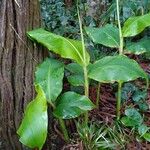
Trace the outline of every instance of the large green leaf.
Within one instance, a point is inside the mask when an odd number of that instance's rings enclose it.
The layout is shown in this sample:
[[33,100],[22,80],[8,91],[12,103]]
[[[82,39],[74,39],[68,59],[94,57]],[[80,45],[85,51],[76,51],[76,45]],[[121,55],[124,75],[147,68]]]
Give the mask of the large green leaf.
[[125,49],[125,52],[128,53],[133,53],[138,55],[146,52],[150,52],[150,45],[149,47],[150,42],[150,38],[145,38],[141,39],[141,40],[137,42],[133,42],[127,43],[127,45]]
[[142,16],[140,16],[132,17],[127,20],[124,24],[122,31],[123,31],[123,37],[129,37],[134,36],[142,32],[146,27],[150,26],[150,13]]
[[143,69],[139,66],[137,62],[133,60],[128,58],[127,56],[123,55],[119,55],[117,56],[108,56],[103,58],[96,62],[92,65],[90,65],[89,73],[88,74],[89,78],[93,79],[100,82],[107,83],[112,83],[116,81],[120,81],[124,82],[134,80],[140,77],[145,79],[148,80],[147,74],[143,71]]
[[125,126],[134,127],[138,127],[143,123],[143,119],[139,112],[134,108],[130,108],[125,110],[125,115],[127,116],[123,117],[122,117],[121,121]]
[[87,111],[91,110],[95,107],[93,103],[85,96],[80,95],[74,92],[68,92],[64,93],[58,100],[58,103],[56,105],[56,109],[54,110],[54,114],[56,117],[66,119],[75,118],[84,113]]
[[84,59],[84,54],[82,48],[82,43],[79,41],[66,38],[63,37],[49,32],[45,30],[40,28],[41,29],[38,29],[28,32],[28,36],[32,39],[43,45],[53,52],[58,54],[62,56],[60,57],[67,58],[71,59],[75,61],[81,65],[83,65],[82,66],[86,64],[87,66],[89,63],[89,55],[86,50],[85,52],[86,58],[86,63]]
[[38,94],[36,98],[31,102],[28,105],[25,111],[24,119],[23,119],[21,124],[17,132],[17,133],[20,137],[20,142],[27,146],[31,148],[37,148],[41,149],[43,145],[45,142],[47,135],[48,120],[47,111],[47,104],[45,95],[41,88],[38,86],[36,90]]
[[84,78],[83,69],[79,64],[75,63],[72,63],[68,65],[67,64],[66,68],[70,73],[70,74],[67,78],[69,83],[74,86],[83,86],[84,84]]
[[100,28],[86,27],[85,29],[88,35],[93,41],[93,42],[104,45],[110,47],[114,47],[118,48],[119,46],[119,32],[118,28],[110,24],[109,24],[105,25],[106,26]]
[[43,62],[43,63],[39,65],[36,71],[35,76],[36,76],[35,83],[40,85],[45,93],[48,102],[55,101],[59,94],[61,93],[62,89],[62,82],[64,75],[64,64],[57,60],[52,59],[48,58]]

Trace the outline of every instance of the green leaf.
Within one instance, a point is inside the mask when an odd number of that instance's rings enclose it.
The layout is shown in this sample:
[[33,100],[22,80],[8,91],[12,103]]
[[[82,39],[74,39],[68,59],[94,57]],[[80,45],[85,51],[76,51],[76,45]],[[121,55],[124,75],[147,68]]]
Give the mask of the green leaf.
[[133,94],[132,98],[134,102],[136,102],[139,103],[137,102],[145,101],[147,97],[147,91],[146,90],[140,91],[142,90],[136,90]]
[[65,66],[67,67],[64,67],[72,73],[77,74],[83,74],[83,69],[79,64],[75,63],[71,63]]
[[73,86],[84,86],[84,77],[82,75],[74,74],[75,75],[71,75],[67,77],[69,83]]
[[138,133],[141,135],[139,136],[143,136],[149,129],[149,127],[148,127],[144,124],[140,125],[138,128]]
[[150,142],[150,133],[145,133],[143,136],[143,137],[146,141]]
[[71,76],[70,74],[67,78],[69,83],[74,86],[83,86],[84,84],[84,78],[83,69],[79,64],[75,63],[72,63],[68,65],[67,64],[66,68],[69,72],[70,70]]
[[58,99],[58,103],[56,105],[56,109],[54,111],[54,115],[59,118],[65,119],[69,119],[78,117],[79,116],[87,111],[92,110],[95,106],[90,100],[90,99],[85,96],[80,95],[74,92],[67,92],[65,93]]
[[121,120],[121,121],[125,126],[130,127],[134,127],[138,125],[137,121],[136,123],[134,119],[130,118],[125,116],[126,117],[122,117]]
[[87,50],[85,53],[86,61],[86,63],[84,59],[84,54],[82,48],[82,43],[79,41],[66,38],[63,37],[49,32],[45,30],[40,28],[41,29],[38,29],[28,32],[28,36],[32,39],[43,45],[49,49],[51,51],[52,51],[57,54],[61,55],[61,57],[66,58],[72,59],[78,63],[83,66],[83,65],[87,65],[89,64],[89,60],[90,58],[88,52],[87,54]]
[[149,106],[148,103],[144,102],[139,102],[138,105],[140,110],[144,112],[148,111],[149,110]]
[[117,55],[119,56],[108,56],[101,59],[96,62],[92,65],[90,65],[89,72],[88,74],[89,78],[93,79],[100,82],[107,83],[112,83],[116,81],[120,81],[124,82],[134,80],[140,77],[145,79],[148,80],[147,74],[143,71],[143,69],[139,66],[137,62],[131,59],[130,60],[127,56],[121,55]]
[[55,101],[59,94],[61,93],[62,89],[62,82],[64,75],[64,64],[57,60],[52,59],[48,58],[43,62],[43,63],[39,65],[36,71],[35,76],[36,76],[35,83],[40,85],[45,93],[48,102]]
[[100,28],[86,27],[85,29],[88,35],[93,41],[94,43],[101,44],[105,46],[111,47],[114,48],[114,47],[118,48],[119,46],[119,32],[118,28],[110,24],[109,24],[105,25],[106,26]]
[[123,37],[129,37],[134,36],[142,32],[146,27],[150,26],[150,14],[148,14],[141,16],[131,17],[125,22],[122,30],[123,32]]
[[40,87],[39,85],[36,89],[36,90],[38,94],[37,96],[33,101],[29,103],[25,111],[25,114],[21,124],[17,132],[17,133],[20,137],[20,142],[27,146],[31,148],[38,148],[41,150],[43,145],[45,142],[47,135],[48,120],[47,111],[47,105],[46,98],[44,93]]
[[137,55],[142,54],[146,52],[150,52],[149,44],[150,42],[150,38],[145,38],[141,39],[141,40],[137,42],[133,42],[127,43],[127,45],[125,49],[125,53],[129,53],[130,55],[130,53],[137,54]]
[[121,122],[126,126],[133,127],[140,126],[142,124],[143,120],[142,116],[141,115],[137,110],[133,108],[130,108],[125,110],[125,115],[127,116],[123,117],[122,116]]

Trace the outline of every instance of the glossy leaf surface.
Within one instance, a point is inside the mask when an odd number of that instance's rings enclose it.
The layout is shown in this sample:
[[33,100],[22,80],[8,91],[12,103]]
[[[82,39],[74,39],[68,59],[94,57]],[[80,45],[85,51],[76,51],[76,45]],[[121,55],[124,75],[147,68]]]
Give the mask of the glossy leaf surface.
[[125,52],[131,54],[129,53],[137,54],[138,55],[146,52],[150,52],[150,38],[143,38],[145,39],[141,39],[141,40],[137,42],[133,42],[127,43],[127,45],[125,49]]
[[33,101],[29,103],[25,111],[25,114],[21,124],[17,132],[20,137],[20,142],[27,146],[31,148],[37,148],[41,149],[43,145],[45,142],[47,135],[48,120],[47,111],[47,104],[45,95],[41,88],[38,86],[36,90],[38,94],[36,98]]
[[54,115],[59,118],[65,119],[69,119],[78,117],[79,116],[87,111],[92,110],[95,106],[90,100],[90,99],[85,96],[80,95],[74,92],[68,92],[64,93],[58,100],[58,104],[57,102],[56,109],[54,111]]
[[85,53],[86,57],[86,61],[85,63],[84,56],[82,48],[82,43],[79,41],[66,38],[63,37],[49,32],[45,30],[40,28],[41,29],[38,29],[28,32],[28,36],[32,39],[43,45],[49,49],[49,50],[54,52],[54,53],[58,54],[62,57],[64,58],[68,58],[73,60],[80,64],[80,65],[84,65],[84,64],[88,65],[89,61],[89,55],[86,51]]
[[48,102],[55,101],[58,96],[61,92],[62,91],[62,87],[63,81],[62,82],[64,75],[64,64],[57,60],[53,59],[47,58],[43,63],[38,66],[36,71],[35,76],[36,76],[35,83],[40,85],[45,93]]
[[121,121],[125,126],[132,127],[140,126],[142,124],[143,120],[142,116],[140,114],[137,110],[133,108],[130,108],[125,110],[125,115],[127,116],[123,117],[122,117]]
[[124,82],[134,80],[140,77],[143,78],[145,78],[147,81],[147,75],[143,70],[138,64],[137,62],[131,59],[130,60],[127,56],[121,55],[117,55],[119,56],[108,56],[103,58],[96,62],[92,65],[90,65],[89,73],[88,74],[89,78],[93,79],[100,82],[107,83],[112,83],[116,81],[120,81]]
[[86,32],[91,39],[92,39],[94,43],[101,44],[105,46],[111,47],[115,48],[114,47],[118,48],[119,46],[119,32],[118,28],[110,24],[107,24],[106,26],[99,28],[87,27],[85,28]]
[[124,24],[122,31],[123,31],[123,37],[129,37],[134,36],[142,32],[146,27],[150,26],[150,13],[142,16],[140,16],[132,17],[127,20]]
[[75,63],[72,63],[68,65],[67,64],[66,68],[70,73],[70,74],[67,78],[69,83],[74,86],[83,86],[84,84],[84,78],[83,69],[79,64]]

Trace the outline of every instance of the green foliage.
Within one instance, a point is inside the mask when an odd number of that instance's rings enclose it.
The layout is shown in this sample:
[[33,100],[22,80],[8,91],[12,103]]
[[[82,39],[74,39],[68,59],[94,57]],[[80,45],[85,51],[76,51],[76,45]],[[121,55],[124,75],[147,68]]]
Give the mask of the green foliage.
[[37,29],[29,32],[28,31],[28,36],[33,40],[34,40],[48,48],[49,50],[54,52],[54,53],[58,54],[62,57],[65,58],[69,58],[76,61],[78,63],[83,66],[84,65],[88,65],[89,63],[89,55],[86,51],[85,53],[87,62],[84,61],[84,56],[82,47],[82,43],[79,41],[74,40],[66,38],[63,37],[49,32],[43,29]]
[[[111,31],[113,27],[109,27],[109,29],[108,30],[108,25],[99,29],[93,28],[87,28],[86,32],[87,32],[90,37],[92,38],[93,42],[97,43],[102,44],[109,47],[116,47],[119,48],[119,56],[111,56],[105,57],[97,61],[92,65],[91,64],[88,76],[88,77],[97,81],[105,83],[112,83],[116,81],[119,83],[118,86],[117,107],[117,119],[120,119],[121,99],[121,93],[122,83],[125,82],[134,80],[140,77],[146,79],[146,86],[148,89],[149,83],[148,77],[146,74],[143,69],[139,66],[137,62],[128,58],[128,57],[124,56],[124,37],[129,37],[134,36],[142,32],[146,27],[150,26],[150,21],[149,17],[150,15],[148,14],[141,16],[135,17],[131,17],[124,23],[123,30],[121,27],[120,15],[119,0],[116,0],[117,15],[119,31],[118,31],[116,27],[116,33]],[[143,109],[146,109],[146,105],[142,105]],[[136,46],[136,52],[137,54],[138,52],[137,51],[139,51]],[[114,40],[117,44],[114,46]]]
[[142,124],[138,127],[138,131],[139,135],[143,136],[146,132],[147,134],[147,132],[150,128],[145,125],[146,124]]
[[[64,65],[60,62],[56,60],[52,59],[46,59],[38,68],[36,72],[36,77],[35,84],[39,84],[42,88],[46,97],[46,99],[50,104],[54,110],[53,114],[59,119],[63,134],[66,141],[68,141],[69,137],[64,123],[62,119],[69,119],[77,117],[85,112],[87,115],[87,111],[91,110],[95,107],[88,97],[80,95],[74,92],[69,92],[65,93],[57,99],[62,90],[62,82],[64,74]],[[28,36],[33,40],[43,45],[53,52],[60,55],[61,57],[65,58],[69,58],[77,62],[78,64],[76,64],[72,65],[72,69],[69,65],[68,70],[72,71],[72,70],[79,74],[80,71],[82,75],[82,70],[84,70],[84,75],[88,72],[85,72],[86,68],[89,63],[90,58],[87,52],[84,47],[85,46],[82,37],[82,42],[66,38],[63,37],[49,32],[43,29],[37,29],[32,31],[28,32]],[[38,143],[36,143],[35,143],[34,147],[39,147]],[[32,147],[28,144],[24,143],[24,141],[20,141],[30,147]],[[34,135],[30,135],[32,139],[33,137],[34,139]],[[25,125],[27,121],[25,119],[24,123]],[[85,79],[84,81],[88,82],[86,78]],[[42,145],[40,145],[40,150],[42,147]],[[30,126],[30,122],[27,124]],[[81,66],[79,67],[79,63]],[[84,85],[88,86],[87,84]],[[81,34],[82,36],[82,31]],[[38,138],[37,141],[38,142]]]
[[122,116],[121,121],[125,126],[134,128],[137,132],[138,130],[138,134],[139,134],[142,139],[143,137],[146,141],[150,141],[150,131],[149,133],[150,128],[150,127],[149,127],[142,122],[144,122],[143,118],[139,112],[138,113],[137,109],[133,108],[130,108],[125,110],[125,115],[127,115],[123,117]]
[[44,26],[50,31],[52,31],[57,34],[68,36],[72,35],[70,36],[76,37],[78,32],[79,32],[79,25],[77,19],[78,19],[76,13],[76,5],[71,6],[73,7],[67,8],[66,6],[64,2],[65,1],[59,0],[40,0],[41,8],[41,12]]
[[83,69],[79,64],[75,63],[71,63],[69,64],[65,67],[70,73],[71,74],[67,76],[68,81],[71,85],[76,86],[84,86],[84,76]]
[[143,120],[142,116],[140,114],[137,110],[133,108],[130,108],[125,110],[125,114],[126,116],[121,119],[122,123],[126,126],[133,127],[140,126],[142,124]]
[[91,121],[89,126],[87,126],[83,123],[77,122],[76,124],[78,133],[80,137],[83,142],[85,149],[90,150],[92,149],[97,150],[101,149],[104,150],[106,149],[113,150],[118,148],[123,149],[125,148],[125,143],[129,140],[126,134],[123,130],[121,126],[117,123],[112,125],[114,126],[112,127],[111,127],[107,125],[100,122],[94,122],[93,124]]
[[147,38],[143,37],[145,38],[141,39],[137,42],[128,42],[125,49],[125,53],[130,53],[128,54],[132,53],[138,55],[146,52],[150,52],[149,46],[150,40],[150,38]]
[[113,142],[108,135],[109,135],[108,132],[109,132],[106,126],[103,125],[99,126],[95,125],[97,124],[90,124],[89,128],[87,125],[79,123],[77,123],[77,130],[80,137],[83,142],[84,145],[87,150],[96,149],[103,149],[101,150],[108,149],[115,149],[116,145],[114,142],[113,144]]
[[41,150],[44,143],[45,143],[47,135],[48,120],[47,109],[47,104],[45,95],[43,91],[40,86],[36,86],[36,90],[38,94],[36,98],[31,102],[28,105],[25,111],[25,114],[21,124],[17,132],[20,137],[20,142],[21,142],[25,145],[31,148],[38,148]]
[[96,62],[92,65],[90,66],[89,73],[89,78],[93,79],[100,82],[107,83],[112,83],[116,81],[120,81],[124,82],[134,80],[140,77],[143,78],[145,78],[147,81],[147,76],[146,74],[138,64],[138,63],[131,59],[123,55],[120,55],[116,56],[108,56],[103,58]]
[[[120,10],[121,16],[120,20],[123,22],[128,18],[132,16],[134,16],[148,13],[150,10],[150,1],[148,0],[142,0],[144,1],[138,0],[122,0],[119,2],[120,6]],[[103,24],[103,23],[111,21],[111,23],[115,23],[116,20],[117,22],[116,13],[116,1],[114,0],[112,0],[108,6],[110,7],[105,11],[104,11],[100,17],[100,23]]]
[[[69,91],[60,95],[62,90],[62,82],[64,74],[64,64],[55,59],[47,59],[37,68],[36,75],[35,84],[37,88],[38,95],[28,106],[25,112],[25,116],[18,131],[21,142],[31,148],[37,148],[41,149],[46,139],[48,122],[47,111],[47,100],[53,108],[53,115],[58,118],[66,141],[68,140],[67,129],[66,131],[65,125],[62,119],[69,119],[78,117],[82,114],[85,114],[85,122],[81,125],[77,125],[77,130],[87,149],[91,150],[97,148],[103,149],[116,147],[116,142],[119,142],[117,133],[107,127],[101,126],[103,127],[98,128],[94,125],[88,126],[88,119],[87,112],[95,108],[95,106],[88,97],[89,93],[88,88],[88,77],[97,81],[105,83],[119,82],[118,93],[117,111],[120,112],[120,100],[122,83],[140,78],[140,77],[146,79],[148,88],[148,78],[146,74],[136,61],[133,60],[122,54],[121,49],[125,46],[121,35],[121,31],[124,37],[129,37],[134,36],[142,32],[146,27],[150,26],[150,14],[148,14],[141,16],[129,18],[125,23],[122,31],[119,25],[119,29],[111,24],[108,24],[101,28],[95,28],[87,27],[86,30],[87,34],[92,38],[93,42],[113,48],[119,48],[120,55],[114,56],[108,56],[101,59],[90,65],[90,57],[88,53],[85,49],[84,39],[82,29],[82,25],[80,16],[78,16],[79,19],[81,38],[83,42],[67,38],[69,34],[77,34],[79,31],[79,25],[76,26],[77,22],[72,20],[75,27],[73,31],[69,31],[70,17],[65,17],[64,8],[64,4],[61,0],[52,1],[54,0],[49,0],[50,7],[48,6],[52,11],[48,12],[53,16],[50,19],[49,25],[57,34],[57,29],[59,29],[60,34],[65,36],[65,37],[49,32],[43,29],[38,29],[28,32],[28,36],[33,40],[43,45],[51,51],[59,55],[63,58],[68,58],[76,62],[68,65],[66,67],[70,74],[67,78],[70,83],[74,86],[84,86],[85,94],[86,96],[77,94],[77,93]],[[141,137],[147,139],[145,140],[150,141],[150,136],[149,129],[143,122],[143,118],[139,112],[135,108],[125,109],[125,115],[120,121],[127,126],[136,128]],[[126,46],[127,50],[134,53],[139,54],[147,51],[148,47],[148,38],[135,43],[131,43]],[[141,93],[137,96],[135,91],[132,98],[135,103],[137,103],[142,110],[147,110],[145,103],[143,103],[145,93]],[[55,8],[59,12],[57,14]],[[113,9],[108,13],[110,14]],[[116,10],[119,10],[118,6]],[[120,116],[120,113],[116,113]],[[55,17],[56,23],[54,20]],[[76,15],[72,18],[76,17]]]
[[64,75],[64,64],[57,60],[47,58],[43,63],[39,65],[35,73],[35,84],[39,84],[42,88],[46,96],[48,102],[50,102],[50,103],[56,100],[57,96],[58,97],[62,90],[62,82]]
[[93,41],[95,43],[105,45],[103,46],[114,47],[119,48],[119,32],[118,28],[110,24],[108,24],[103,27],[99,28],[87,27],[85,28],[86,32],[88,35]]
[[129,18],[124,24],[122,31],[123,31],[123,37],[129,37],[134,36],[142,32],[146,27],[150,26],[150,14],[145,14],[147,15],[133,17]]
[[146,141],[150,142],[150,133],[145,133],[143,136],[143,137]]
[[64,93],[61,97],[60,96],[56,105],[56,109],[54,111],[54,115],[59,118],[65,119],[69,119],[78,117],[79,116],[87,111],[91,110],[95,107],[92,102],[88,99],[88,97],[80,95],[74,92],[68,92]]
[[121,97],[123,102],[129,100],[127,99],[131,99],[133,104],[139,107],[140,111],[142,111],[146,112],[149,108],[147,101],[146,102],[147,96],[147,92],[146,90],[142,90],[137,87],[134,85],[130,83],[125,83],[122,89],[122,97]]

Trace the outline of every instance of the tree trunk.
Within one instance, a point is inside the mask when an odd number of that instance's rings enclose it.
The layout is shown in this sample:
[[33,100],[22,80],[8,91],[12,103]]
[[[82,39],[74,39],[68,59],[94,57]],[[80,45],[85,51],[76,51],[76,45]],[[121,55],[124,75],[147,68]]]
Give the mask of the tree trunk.
[[20,143],[16,132],[19,126],[23,116],[23,112],[27,104],[34,96],[34,90],[33,83],[34,73],[35,67],[39,61],[43,59],[44,53],[42,50],[40,50],[28,40],[26,36],[26,32],[40,26],[40,22],[39,5],[38,0],[1,0],[0,3],[0,150],[20,150],[25,149]]

